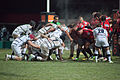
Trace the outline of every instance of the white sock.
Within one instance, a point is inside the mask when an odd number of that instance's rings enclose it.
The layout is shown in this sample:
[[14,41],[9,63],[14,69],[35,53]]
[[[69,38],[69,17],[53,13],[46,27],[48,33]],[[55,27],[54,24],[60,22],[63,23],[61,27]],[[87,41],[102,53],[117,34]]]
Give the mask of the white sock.
[[65,49],[61,49],[61,54],[63,54],[63,50]]
[[97,63],[98,59],[97,61],[98,58],[98,52],[99,51],[95,50],[95,55],[96,53],[95,60]]
[[27,48],[24,48],[23,51],[23,53],[26,53]]
[[[111,56],[108,56],[108,60],[110,63],[111,59]],[[110,50],[107,50],[107,55],[110,55]]]
[[37,56],[37,60],[43,60],[43,58],[39,56]]
[[34,59],[35,57],[35,55],[31,54]]
[[7,55],[7,57],[11,59],[15,59],[16,56],[12,55]]
[[62,45],[61,54],[63,54],[64,48]]
[[58,54],[58,49],[54,50],[56,51],[56,54]]

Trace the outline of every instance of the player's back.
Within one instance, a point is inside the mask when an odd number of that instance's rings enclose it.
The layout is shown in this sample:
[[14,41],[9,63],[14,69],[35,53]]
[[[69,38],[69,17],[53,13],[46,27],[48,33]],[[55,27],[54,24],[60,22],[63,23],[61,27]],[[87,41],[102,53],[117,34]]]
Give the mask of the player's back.
[[21,46],[29,40],[31,39],[27,36],[29,35],[25,35],[20,37],[19,37],[15,39],[12,43],[12,45]]
[[13,32],[18,32],[19,34],[26,33],[28,30],[29,32],[30,26],[29,24],[23,24],[25,25],[21,25],[16,28]]
[[106,30],[105,29],[101,27],[98,27],[94,29],[93,33],[94,37],[99,38],[107,38],[108,34]]

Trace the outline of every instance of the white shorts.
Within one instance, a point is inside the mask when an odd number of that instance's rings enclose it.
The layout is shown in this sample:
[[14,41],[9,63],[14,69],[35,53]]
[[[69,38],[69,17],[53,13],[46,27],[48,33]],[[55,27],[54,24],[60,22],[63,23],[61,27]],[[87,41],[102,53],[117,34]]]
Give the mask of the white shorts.
[[49,54],[49,50],[47,46],[43,44],[40,46],[40,49],[35,48],[30,46],[31,48],[32,54],[39,53],[41,55],[48,56]]
[[47,45],[43,44],[39,47],[41,48],[41,53],[46,56],[49,56],[49,47],[48,49]]
[[95,46],[98,47],[109,47],[109,44],[106,38],[100,38],[96,39],[96,41]]
[[17,37],[20,37],[20,34],[17,32],[13,32],[12,35],[15,40]]
[[17,46],[13,44],[12,43],[11,47],[14,52],[16,56],[21,57],[22,57],[22,51],[21,47]]

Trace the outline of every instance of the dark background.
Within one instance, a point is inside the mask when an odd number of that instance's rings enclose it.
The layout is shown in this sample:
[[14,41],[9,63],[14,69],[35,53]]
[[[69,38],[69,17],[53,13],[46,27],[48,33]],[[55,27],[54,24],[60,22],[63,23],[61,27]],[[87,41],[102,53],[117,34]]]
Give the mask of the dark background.
[[[81,16],[85,17],[89,19],[93,11],[99,11],[103,13],[104,14],[108,14],[106,15],[111,16],[112,14],[112,10],[114,9],[118,9],[119,7],[119,0],[67,0],[69,2],[65,2],[67,1],[65,0],[51,0],[51,7],[50,11],[52,12],[56,12],[56,14],[60,16],[60,19],[64,19],[67,15],[68,19],[72,19],[76,18],[81,15]],[[40,19],[40,14],[41,12],[45,12],[46,10],[46,4],[47,0],[1,0],[0,3],[0,23],[26,23],[30,21],[32,19],[36,21],[39,21]],[[65,11],[67,11],[66,15],[65,12]]]

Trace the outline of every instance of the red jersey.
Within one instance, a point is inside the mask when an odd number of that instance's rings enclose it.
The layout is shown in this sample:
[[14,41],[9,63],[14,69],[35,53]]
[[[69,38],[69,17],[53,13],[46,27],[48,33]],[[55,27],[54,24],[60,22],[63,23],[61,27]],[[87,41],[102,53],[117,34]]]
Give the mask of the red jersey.
[[90,24],[91,23],[84,21],[81,23],[79,23],[77,24],[77,28],[86,28],[84,27]]
[[83,31],[82,38],[85,39],[93,41],[94,40],[93,31],[90,29],[83,29]]
[[109,37],[109,31],[113,32],[112,31],[114,30],[110,27],[110,25],[108,21],[107,19],[105,22],[101,22],[102,27],[107,30],[108,34]]
[[93,30],[96,26],[96,24],[100,23],[100,21],[94,18],[93,17],[90,23]]
[[106,21],[110,22],[111,20],[111,18],[107,16],[106,17]]
[[120,32],[120,18],[118,18],[117,21],[116,26],[117,26],[116,30],[117,28],[117,32]]

